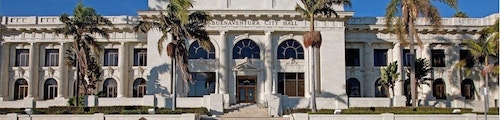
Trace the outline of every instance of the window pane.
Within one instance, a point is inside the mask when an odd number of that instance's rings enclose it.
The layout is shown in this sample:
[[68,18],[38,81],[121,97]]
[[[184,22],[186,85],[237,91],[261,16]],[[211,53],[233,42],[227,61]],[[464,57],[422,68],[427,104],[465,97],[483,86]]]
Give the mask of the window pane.
[[147,66],[147,49],[134,49],[134,62],[133,66]]
[[59,58],[59,50],[57,49],[47,49],[46,51],[45,58],[46,56],[45,61],[45,66],[58,66]]
[[215,49],[213,45],[211,46],[210,51],[206,51],[202,46],[200,46],[198,41],[196,41],[192,43],[189,49],[188,59],[199,59],[201,58],[206,59],[215,59]]
[[360,66],[360,62],[359,49],[346,49],[346,66]]
[[469,50],[460,50],[460,60],[462,60],[466,62],[465,68],[466,67],[473,67],[474,63],[474,60]]
[[304,52],[303,48],[301,44],[295,40],[287,40],[283,42],[278,46],[277,54],[277,58],[280,59],[291,59],[289,58],[296,59],[304,59]]
[[374,49],[374,66],[386,66],[387,64],[387,51],[389,50],[385,49]]
[[105,49],[104,54],[104,66],[118,66],[118,49]]
[[444,50],[431,50],[432,58],[432,59],[431,63],[433,67],[445,67],[445,55]]
[[192,76],[194,81],[193,83],[189,85],[189,89],[188,96],[193,97],[201,97],[204,95],[208,95],[211,93],[215,93],[215,73],[213,72],[200,72],[196,73],[192,73]]
[[253,59],[251,58],[256,59],[260,58],[260,49],[258,45],[256,43],[249,39],[244,39],[246,40],[242,40],[238,42],[237,42],[233,48],[233,59],[242,59],[246,58]]
[[17,49],[16,52],[16,60],[15,64],[16,68],[18,66],[29,66],[29,50],[27,49]]

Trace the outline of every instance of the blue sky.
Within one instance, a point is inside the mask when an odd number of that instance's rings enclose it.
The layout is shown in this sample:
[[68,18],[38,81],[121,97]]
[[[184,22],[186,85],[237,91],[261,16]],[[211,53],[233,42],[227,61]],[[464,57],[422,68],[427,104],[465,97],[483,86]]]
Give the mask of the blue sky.
[[[73,8],[79,0],[0,0],[0,15],[11,16],[56,16],[62,13],[72,13]],[[109,16],[114,15],[137,15],[137,10],[144,10],[148,9],[147,0],[83,0],[84,4],[95,8],[100,14]],[[459,9],[467,13],[471,17],[482,17],[499,12],[499,0],[459,0]],[[352,8],[347,8],[347,10],[355,12],[355,16],[385,16],[385,8],[389,0],[351,0],[353,4]],[[439,7],[442,17],[450,17],[457,11],[439,3],[434,5]]]

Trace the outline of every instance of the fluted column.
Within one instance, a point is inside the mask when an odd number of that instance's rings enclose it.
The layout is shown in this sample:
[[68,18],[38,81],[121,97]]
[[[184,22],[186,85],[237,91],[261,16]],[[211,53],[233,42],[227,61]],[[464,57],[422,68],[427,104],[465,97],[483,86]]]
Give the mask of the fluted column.
[[402,51],[401,44],[399,43],[395,43],[393,48],[392,51],[393,62],[396,61],[397,61],[398,69],[398,71],[400,74],[398,78],[399,79],[395,81],[394,94],[396,96],[403,96],[403,91],[404,87],[403,80],[403,76],[405,76],[402,71],[404,70],[403,62],[402,57]]
[[274,63],[273,65],[274,57],[273,44],[271,36],[272,31],[266,31],[265,34],[265,67],[266,71],[265,88],[265,94],[270,94],[272,93],[273,79],[273,69]]
[[38,91],[37,88],[38,82],[38,78],[37,73],[39,72],[38,70],[38,66],[37,62],[39,61],[36,53],[38,52],[37,47],[38,49],[38,43],[31,43],[29,50],[29,68],[28,70],[30,74],[29,75],[28,83],[29,85],[28,89],[28,93],[27,97],[30,98],[30,97],[34,97],[34,92]]
[[65,64],[65,58],[66,44],[63,42],[61,42],[60,45],[61,46],[59,50],[59,59],[58,63],[59,69],[59,79],[58,86],[57,97],[65,97],[64,91],[67,90],[67,86],[66,84],[68,81],[67,74],[67,66]]
[[[0,86],[3,88],[8,88],[9,75],[10,61],[10,43],[2,43],[2,52],[1,54],[3,59],[2,61],[0,73],[1,77],[0,82]],[[7,95],[8,89],[0,89],[0,101],[3,101],[4,95]]]
[[127,74],[128,73],[126,61],[126,56],[128,56],[126,50],[126,43],[124,42],[122,42],[120,46],[118,52],[119,50],[118,57],[119,55],[118,64],[118,68],[120,72],[119,84],[118,89],[117,97],[125,97],[126,95],[126,88],[128,79]]
[[229,77],[229,55],[229,48],[227,44],[226,37],[226,31],[220,31],[220,58],[220,62],[219,66],[220,76],[222,76],[222,79],[220,79],[218,84],[219,88],[220,94],[227,94],[228,92],[227,84],[230,78]]
[[375,96],[374,91],[376,89],[372,81],[373,81],[375,77],[372,76],[373,62],[373,50],[372,46],[370,42],[366,42],[365,45],[363,55],[364,60],[363,65],[364,73],[365,85],[364,85],[366,89],[363,91],[365,91],[365,95],[370,96]]

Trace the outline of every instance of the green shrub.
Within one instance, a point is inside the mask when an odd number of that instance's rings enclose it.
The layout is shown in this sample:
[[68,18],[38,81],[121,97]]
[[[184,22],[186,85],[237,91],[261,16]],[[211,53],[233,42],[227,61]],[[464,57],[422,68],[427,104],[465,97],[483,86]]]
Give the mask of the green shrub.
[[[75,97],[70,97],[68,101],[69,106],[76,106],[75,102],[76,103]],[[83,106],[84,104],[84,96],[79,96],[78,106]]]

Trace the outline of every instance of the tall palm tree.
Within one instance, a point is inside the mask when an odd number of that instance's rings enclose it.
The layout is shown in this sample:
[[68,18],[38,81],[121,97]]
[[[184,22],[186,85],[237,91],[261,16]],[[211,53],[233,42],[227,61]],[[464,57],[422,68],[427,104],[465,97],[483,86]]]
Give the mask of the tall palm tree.
[[[419,16],[430,21],[431,26],[437,31],[441,25],[441,18],[438,9],[433,5],[432,5],[430,0],[390,0],[390,1],[386,8],[386,27],[393,33],[397,34],[398,40],[402,45],[410,47],[410,72],[411,76],[410,77],[412,105],[415,107],[417,106],[417,96],[415,74],[414,75],[415,67],[415,58],[414,43],[416,39],[419,46],[421,46],[422,42],[418,36],[417,31],[415,27],[415,22]],[[457,0],[437,0],[437,1],[445,4],[457,10]]]
[[[94,94],[92,92],[98,79],[94,69],[101,69],[94,66],[98,55],[100,51],[100,46],[96,40],[92,35],[97,34],[107,39],[109,38],[108,31],[105,30],[104,26],[112,27],[113,25],[109,20],[96,13],[96,12],[93,8],[84,6],[80,1],[74,9],[73,17],[71,17],[67,14],[62,14],[59,19],[65,25],[61,28],[58,28],[54,31],[59,34],[63,34],[67,38],[72,35],[74,41],[73,42],[72,50],[75,56],[74,60],[75,60],[74,64],[68,64],[71,66],[75,65],[77,74],[76,79],[77,85],[76,92],[77,90],[76,99],[78,104],[78,98],[80,94]],[[80,82],[86,83],[84,77],[88,77],[88,85],[80,85]],[[79,90],[83,88],[84,92]]]
[[453,16],[453,17],[462,18],[469,18],[469,15],[468,17],[467,13],[461,11],[457,11]]
[[[170,0],[170,4],[168,4],[165,13],[163,12],[156,16],[148,17],[144,17],[134,29],[139,32],[146,32],[153,29],[157,30],[162,32],[162,35],[158,41],[158,49],[160,53],[163,51],[163,43],[167,40],[168,34],[171,34],[172,40],[167,46],[166,51],[168,56],[173,59],[172,64],[172,72],[176,71],[174,67],[180,69],[180,74],[184,82],[184,85],[188,88],[188,84],[192,82],[192,78],[188,68],[188,51],[186,47],[185,41],[190,40],[197,40],[202,47],[206,50],[210,49],[211,45],[207,31],[204,29],[208,19],[208,16],[205,12],[199,11],[190,12],[188,9],[194,7],[193,6],[190,0]],[[175,89],[176,80],[172,79],[174,84],[173,93],[172,93],[174,97],[172,110],[175,110],[175,98],[176,96]],[[171,77],[175,78],[173,73]]]
[[315,54],[320,50],[322,40],[321,35],[319,31],[315,31],[315,16],[319,15],[323,15],[329,17],[332,15],[338,17],[337,12],[333,9],[332,5],[340,5],[351,6],[350,0],[301,0],[301,4],[297,3],[295,9],[299,13],[306,17],[306,18],[310,23],[310,30],[303,35],[304,43],[306,48],[310,48],[313,47],[312,53],[311,53],[309,58],[312,59],[313,62],[310,67],[310,72],[312,77],[311,82],[311,86],[312,90],[311,95],[311,104],[310,106],[313,112],[316,112],[316,108],[315,91],[316,91],[315,82],[318,77],[319,66],[315,68],[319,63],[319,54]]

